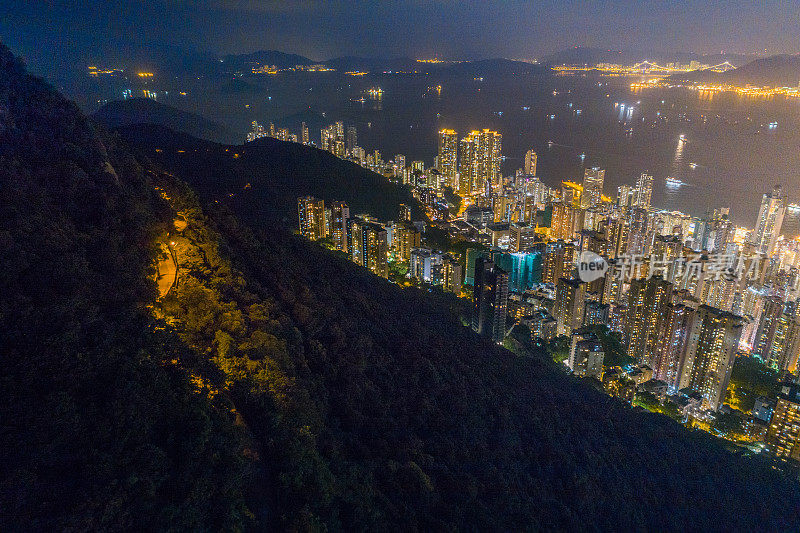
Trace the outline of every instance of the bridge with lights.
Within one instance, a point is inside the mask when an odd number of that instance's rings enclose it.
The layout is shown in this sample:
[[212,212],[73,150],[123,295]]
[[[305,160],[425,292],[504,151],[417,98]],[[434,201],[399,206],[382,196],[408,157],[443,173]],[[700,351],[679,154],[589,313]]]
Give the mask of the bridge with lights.
[[728,61],[712,66],[701,65],[696,69],[686,68],[674,65],[668,66],[662,66],[654,62],[644,60],[632,66],[625,66],[612,64],[584,65],[563,65],[553,66],[552,70],[559,72],[597,71],[605,74],[614,75],[650,75],[655,76],[689,72],[693,70],[704,70],[712,72],[724,72],[737,68]]

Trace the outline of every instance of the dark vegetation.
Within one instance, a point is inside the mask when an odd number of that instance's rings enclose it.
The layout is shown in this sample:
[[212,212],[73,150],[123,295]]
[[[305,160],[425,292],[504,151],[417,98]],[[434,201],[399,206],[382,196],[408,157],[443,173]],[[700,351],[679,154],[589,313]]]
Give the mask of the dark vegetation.
[[[220,206],[208,213],[232,260],[244,274],[212,276],[210,282],[183,285],[167,312],[192,325],[183,334],[191,345],[216,347],[211,353],[225,373],[235,402],[257,441],[265,443],[265,456],[271,457],[279,507],[295,528],[321,523],[350,529],[486,528],[582,528],[588,519],[602,529],[626,528],[673,529],[716,526],[715,509],[728,504],[708,495],[719,482],[730,488],[724,496],[740,505],[759,506],[753,492],[759,485],[796,494],[795,486],[754,459],[735,458],[709,435],[689,431],[666,418],[638,413],[566,375],[537,353],[522,358],[475,337],[442,302],[437,303],[425,292],[393,286],[314,245],[280,231],[250,231]],[[752,507],[731,517],[731,527],[757,526],[749,517],[772,512]],[[210,232],[196,242],[214,242]]]
[[729,390],[735,396],[738,409],[746,413],[753,409],[756,399],[760,396],[775,398],[780,388],[779,381],[779,372],[765,365],[757,357],[745,357],[741,356],[736,358],[731,375]]
[[295,143],[263,138],[241,146],[228,146],[202,141],[154,125],[140,125],[120,129],[121,135],[142,153],[179,176],[191,176],[191,186],[207,198],[224,198],[236,211],[264,224],[282,223],[291,227],[297,227],[297,200],[299,196],[312,195],[328,201],[340,200],[348,203],[351,215],[368,213],[382,220],[397,220],[401,203],[412,205],[417,219],[424,217],[422,210],[407,188],[391,184],[383,177],[350,162],[342,160],[325,151]]
[[633,404],[642,407],[653,413],[657,413],[665,415],[678,422],[682,421],[684,417],[680,413],[676,404],[668,399],[661,400],[652,393],[648,392],[637,392]]
[[109,102],[92,115],[93,119],[109,129],[126,126],[145,123],[158,124],[179,132],[210,141],[226,143],[235,143],[244,141],[244,134],[236,134],[223,125],[194,114],[160,103],[148,98],[136,98]]
[[607,326],[598,325],[592,327],[592,330],[602,345],[604,352],[603,364],[608,367],[619,366],[623,367],[635,363],[634,358],[629,355],[622,341],[620,333],[611,331]]
[[0,294],[0,451],[0,530],[18,531],[233,528],[247,515],[242,492],[248,475],[240,451],[242,440],[226,408],[195,391],[184,368],[169,363],[189,351],[175,336],[157,330],[144,304],[156,297],[151,277],[152,238],[170,220],[167,206],[161,203],[137,163],[114,143],[100,137],[76,107],[39,80],[26,75],[21,64],[0,44]]
[[[0,530],[123,529],[148,530],[252,529],[409,530],[434,529],[795,530],[800,512],[800,488],[755,458],[738,457],[725,451],[712,436],[687,430],[667,418],[637,412],[563,373],[542,353],[515,354],[475,336],[463,324],[446,295],[400,288],[277,226],[256,209],[218,196],[213,183],[253,181],[258,167],[287,168],[288,160],[270,164],[272,142],[255,149],[247,166],[236,168],[222,147],[192,156],[208,165],[162,159],[178,177],[160,172],[143,155],[157,153],[142,140],[132,158],[114,137],[99,136],[74,107],[33,78],[29,78],[5,49],[0,56],[0,249],[5,267],[0,274],[0,341],[3,370],[0,385]],[[180,236],[182,277],[177,289],[148,310],[156,295],[149,266],[157,240],[165,235],[177,210],[189,223]],[[344,168],[314,152],[315,169],[336,177]],[[302,191],[326,197],[322,176],[303,182],[319,189]],[[360,206],[381,217],[394,207]],[[171,200],[166,205],[152,188],[158,185]],[[200,201],[180,179],[198,185]],[[277,199],[260,198],[278,212]],[[348,200],[338,189],[330,197]]]

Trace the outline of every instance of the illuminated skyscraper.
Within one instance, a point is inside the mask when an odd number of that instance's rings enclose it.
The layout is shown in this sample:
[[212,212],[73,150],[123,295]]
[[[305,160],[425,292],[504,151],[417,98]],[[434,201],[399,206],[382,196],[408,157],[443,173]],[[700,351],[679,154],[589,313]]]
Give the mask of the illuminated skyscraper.
[[610,306],[607,304],[603,304],[597,301],[587,301],[585,305],[584,316],[584,326],[603,325],[608,325]]
[[635,207],[628,211],[625,221],[627,232],[625,251],[629,255],[645,253],[647,245],[648,213],[643,207]]
[[647,210],[650,208],[652,196],[653,176],[643,172],[638,179],[636,189],[634,206]]
[[541,282],[542,277],[541,272],[542,268],[541,259],[541,254],[535,250],[529,253],[510,253],[496,252],[492,255],[495,261],[509,276],[509,290],[518,293],[523,293],[527,290],[533,287],[535,283]]
[[599,206],[602,202],[602,196],[605,170],[596,167],[589,169],[585,169],[583,181],[583,190],[581,194],[581,207],[585,209],[590,207]]
[[251,131],[247,135],[247,141],[249,142],[259,138],[267,136],[266,132],[263,126],[256,121],[251,122]]
[[577,279],[559,278],[556,288],[554,308],[554,317],[557,322],[557,335],[571,335],[572,331],[582,326],[584,316],[585,294],[585,284]]
[[394,158],[394,164],[395,176],[402,177],[403,173],[406,168],[406,160],[405,156],[401,154],[397,154]]
[[359,218],[351,218],[349,231],[350,237],[349,244],[352,260],[356,263],[367,268],[380,277],[388,278],[387,249],[387,232],[382,226]]
[[342,158],[346,157],[345,135],[343,122],[337,122],[321,130],[321,148],[332,153],[338,157]]
[[477,333],[491,338],[496,342],[501,342],[505,336],[505,327],[507,310],[508,290],[508,274],[492,261],[479,256],[475,261],[474,278],[474,305],[472,327]]
[[624,253],[627,247],[630,229],[627,216],[623,217],[606,219],[601,225],[601,230],[604,234],[608,242],[608,250],[609,258],[614,259],[618,257]]
[[346,154],[351,155],[354,149],[357,145],[357,131],[355,126],[348,126],[346,131],[345,144]]
[[772,345],[778,322],[784,310],[785,303],[779,297],[772,297],[765,300],[764,304],[764,308],[760,318],[759,324],[752,350],[752,354],[759,356],[766,362],[769,360],[769,355],[772,350]]
[[780,234],[782,224],[785,213],[785,200],[780,185],[776,185],[771,194],[764,194],[762,201],[751,242],[755,245],[758,251],[771,256],[774,251],[777,240]]
[[326,222],[324,201],[310,196],[298,198],[299,229],[302,235],[307,238],[313,240],[317,240],[326,236]]
[[779,318],[776,328],[771,349],[768,356],[767,363],[781,371],[788,370],[792,372],[796,371],[797,364],[800,347],[800,324],[796,318],[788,312],[783,312]]
[[320,136],[320,148],[327,151],[332,152],[335,150],[335,131],[330,125],[328,127],[321,129]]
[[637,189],[629,185],[622,185],[618,187],[617,203],[620,208],[627,208],[632,206],[636,202],[637,196]]
[[531,225],[523,222],[510,223],[510,242],[509,251],[514,252],[524,251],[534,245],[537,237],[535,225]]
[[594,334],[583,330],[579,330],[571,334],[571,343],[570,354],[567,362],[569,367],[577,377],[591,377],[599,380],[602,378],[604,351],[602,345]]
[[765,450],[768,454],[781,460],[792,463],[796,466],[800,465],[800,385],[788,382],[782,384],[768,429],[765,441],[766,446]]
[[639,362],[652,366],[661,323],[665,315],[665,311],[672,293],[672,284],[658,276],[654,276],[649,278],[635,279],[631,281],[628,296],[628,314],[626,318],[625,331],[628,342],[628,353]]
[[716,411],[722,403],[730,378],[742,329],[743,321],[741,317],[703,304],[696,312],[690,328],[684,365],[682,370],[679,388],[688,387],[703,396],[703,407]]
[[485,129],[481,131],[473,131],[466,137],[461,139],[460,146],[459,184],[458,189],[459,194],[463,196],[477,195],[485,192],[487,185],[494,187],[499,185],[502,147],[502,137],[499,133]]
[[510,209],[512,207],[513,199],[506,196],[497,196],[493,195],[490,199],[491,204],[494,214],[494,222],[505,222],[509,221]]
[[404,262],[409,262],[411,255],[411,251],[415,248],[419,248],[421,244],[421,234],[414,225],[409,222],[403,221],[395,224],[393,228],[393,235],[392,244],[398,260]]
[[544,209],[546,205],[550,200],[552,190],[539,179],[534,177],[527,177],[525,182],[524,189],[532,203],[532,207],[536,209]]
[[457,164],[457,152],[458,142],[457,133],[451,129],[444,129],[439,132],[439,144],[437,162],[439,170],[444,177],[446,186],[454,186],[456,182]]
[[734,229],[729,217],[729,208],[714,209],[714,215],[712,219],[713,235],[713,239],[709,243],[708,250],[724,254],[727,244],[732,243]]
[[569,203],[560,202],[552,205],[552,215],[549,236],[553,239],[563,239],[567,240],[573,238],[575,233],[574,228],[574,214],[575,210]]
[[678,388],[679,380],[683,366],[689,330],[696,309],[687,305],[670,303],[665,306],[663,320],[658,333],[658,340],[653,360],[653,377],[663,381],[673,388]]
[[543,282],[556,284],[561,277],[572,277],[575,267],[575,263],[577,254],[575,246],[571,243],[565,243],[563,240],[549,241],[545,246],[543,261]]
[[466,137],[461,139],[459,153],[460,154],[457,193],[463,197],[481,193],[479,188],[474,194],[473,192],[474,185],[477,181],[477,167],[475,164],[477,147],[474,139]]
[[432,283],[434,276],[434,269],[436,265],[440,267],[441,261],[441,255],[428,248],[415,248],[410,252],[409,271],[410,276],[418,280]]
[[454,293],[460,295],[463,283],[463,266],[454,258],[448,254],[443,257],[442,270],[442,283],[444,291]]
[[344,202],[334,202],[331,206],[330,210],[329,235],[332,240],[334,245],[337,250],[348,251],[347,244],[347,227],[349,216],[349,206]]
[[800,331],[800,325],[795,317],[793,306],[776,297],[766,299],[752,350],[753,355],[758,355],[766,364],[778,370],[795,369],[798,356],[798,335]]
[[309,132],[308,128],[305,122],[301,122],[301,140],[302,144],[307,145],[310,143]]
[[530,150],[525,154],[524,165],[524,170],[526,175],[536,176],[537,166],[537,154],[534,150]]

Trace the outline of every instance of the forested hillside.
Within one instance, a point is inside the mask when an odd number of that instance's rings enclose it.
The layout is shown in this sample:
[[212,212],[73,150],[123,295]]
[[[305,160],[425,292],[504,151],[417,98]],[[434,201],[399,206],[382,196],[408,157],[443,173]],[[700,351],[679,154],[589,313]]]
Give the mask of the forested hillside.
[[248,521],[243,492],[249,473],[241,451],[243,441],[225,402],[197,392],[178,362],[189,350],[155,322],[146,307],[157,295],[151,279],[154,238],[171,222],[168,206],[159,199],[140,166],[116,143],[100,136],[75,107],[38,79],[26,75],[22,65],[0,44],[0,296],[0,450],[0,530],[19,531],[233,528]]
[[325,151],[295,143],[265,137],[241,146],[221,145],[199,140],[156,125],[138,125],[119,129],[121,136],[143,156],[147,157],[180,176],[191,176],[193,188],[208,198],[225,198],[240,210],[246,211],[266,223],[296,224],[298,197],[310,194],[328,201],[339,200],[348,202],[352,214],[368,213],[382,220],[397,220],[399,204],[403,203],[414,206],[415,216],[425,216],[407,188],[388,183],[386,178],[350,162],[340,159]]
[[[287,148],[276,162],[273,141],[257,143],[236,157],[224,147],[176,135],[140,136],[130,153],[123,139],[97,132],[74,107],[31,76],[3,49],[0,53],[0,249],[4,261],[0,289],[0,445],[6,452],[0,467],[0,530],[124,529],[137,530],[428,530],[432,529],[791,530],[800,522],[800,488],[755,457],[733,456],[709,435],[689,431],[663,416],[640,413],[566,375],[544,356],[519,356],[473,335],[444,296],[396,286],[273,223],[278,218],[294,219],[295,197],[304,193],[343,199],[387,219],[403,194],[387,199],[372,190],[375,179],[352,171],[353,182],[331,191],[321,173],[350,171],[326,154]],[[159,299],[153,265],[167,242],[178,266],[178,281]],[[246,184],[262,189],[258,202],[237,203]]]
[[[244,273],[203,281],[205,274],[187,281],[165,304],[165,312],[187,327],[182,333],[190,344],[215,347],[210,353],[227,375],[227,385],[256,440],[265,443],[286,525],[306,527],[321,523],[336,529],[562,528],[581,529],[588,521],[603,530],[634,529],[683,530],[690,528],[762,529],[761,519],[779,529],[797,522],[797,485],[769,469],[757,459],[732,456],[707,434],[688,431],[665,417],[637,412],[570,377],[542,357],[518,357],[473,335],[443,302],[414,289],[403,290],[315,246],[283,232],[252,232],[221,206],[207,213],[232,260]],[[215,240],[207,234],[190,238],[203,247]],[[721,514],[729,508],[741,511]]]
[[148,98],[134,98],[123,100],[110,101],[91,116],[108,129],[145,123],[158,124],[179,132],[183,132],[198,138],[216,142],[238,143],[244,141],[244,134],[233,132],[223,125],[194,114],[160,103]]

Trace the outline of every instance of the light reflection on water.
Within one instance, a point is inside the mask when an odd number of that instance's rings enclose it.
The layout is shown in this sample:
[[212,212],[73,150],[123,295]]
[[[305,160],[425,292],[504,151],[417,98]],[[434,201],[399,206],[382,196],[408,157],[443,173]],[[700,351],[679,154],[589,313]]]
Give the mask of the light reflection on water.
[[[606,168],[606,194],[613,196],[619,184],[634,184],[638,175],[646,170],[654,176],[653,205],[700,215],[717,207],[730,207],[733,222],[753,226],[762,194],[781,182],[793,203],[800,199],[800,101],[743,97],[733,94],[659,88],[631,91],[631,79],[544,77],[486,78],[480,82],[469,79],[434,76],[407,77],[375,75],[348,81],[341,91],[332,89],[335,76],[296,75],[266,79],[263,87],[275,98],[260,107],[231,105],[198,111],[244,132],[252,120],[273,121],[295,132],[304,120],[312,131],[338,120],[357,126],[359,144],[368,151],[378,149],[384,154],[404,154],[407,160],[424,160],[429,166],[437,152],[437,130],[450,127],[462,135],[474,129],[492,128],[503,134],[504,174],[514,174],[525,152],[532,149],[539,153],[539,175],[546,184],[556,186],[564,179],[580,180],[585,166]],[[380,101],[354,102],[367,88],[379,86],[385,91]],[[226,99],[252,103],[251,94],[225,94]],[[667,189],[665,177],[678,177],[685,185]],[[441,96],[431,97],[429,87],[442,85]],[[786,226],[797,225],[797,214],[787,215]],[[770,131],[767,124],[776,120],[781,126]],[[678,136],[683,133],[689,142],[678,144]]]

